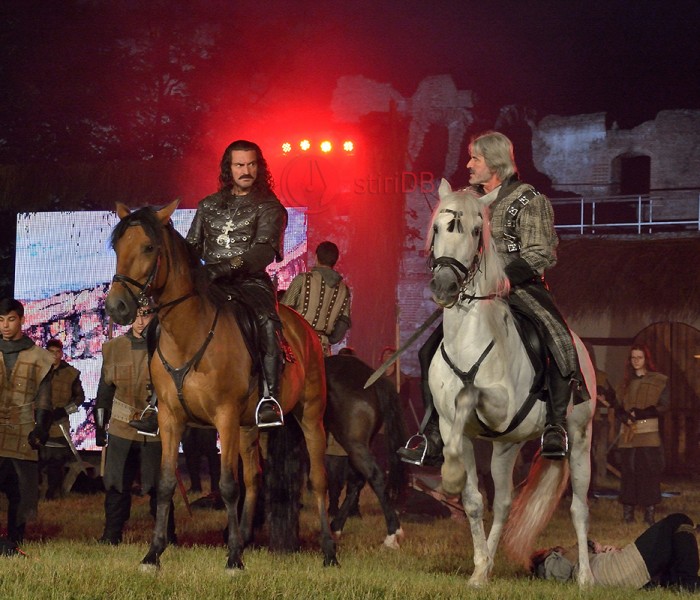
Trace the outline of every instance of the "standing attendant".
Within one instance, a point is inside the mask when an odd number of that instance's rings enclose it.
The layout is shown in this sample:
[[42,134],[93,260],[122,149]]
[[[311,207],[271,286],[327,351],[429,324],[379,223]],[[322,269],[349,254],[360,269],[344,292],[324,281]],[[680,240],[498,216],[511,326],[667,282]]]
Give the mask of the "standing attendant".
[[[96,445],[105,447],[105,463],[103,476],[105,491],[105,527],[99,543],[116,545],[122,542],[124,528],[130,516],[133,484],[140,473],[141,489],[150,496],[150,513],[155,519],[157,503],[157,487],[162,451],[161,439],[154,435],[142,435],[128,425],[134,414],[142,412],[147,405],[150,394],[150,379],[145,331],[153,316],[149,309],[140,307],[132,327],[126,334],[107,341],[102,347],[103,363],[95,403]],[[167,534],[169,543],[175,543],[173,506],[171,502]]]
[[346,334],[351,325],[350,312],[350,290],[340,273],[334,269],[339,257],[339,249],[333,242],[325,241],[319,244],[316,250],[316,265],[308,272],[297,275],[292,281],[281,302],[299,312],[314,329],[320,339],[326,356],[331,356],[331,345],[340,342]]
[[51,384],[53,409],[52,414],[53,422],[49,434],[49,442],[53,442],[51,447],[43,446],[40,450],[40,459],[42,471],[42,476],[46,476],[47,484],[46,499],[52,499],[61,496],[66,464],[74,459],[69,440],[70,432],[69,414],[75,413],[85,400],[84,390],[80,378],[80,372],[64,360],[63,345],[59,339],[52,339],[47,342],[46,347],[53,357],[52,376]]
[[663,468],[663,454],[659,429],[659,415],[668,411],[670,403],[667,382],[667,376],[657,372],[649,350],[645,345],[636,344],[631,347],[623,381],[617,392],[622,431],[618,445],[621,458],[621,483],[619,500],[623,507],[623,523],[633,523],[635,506],[644,506],[644,521],[651,526],[655,520],[655,505],[661,502],[661,492],[660,485]]
[[16,544],[20,544],[24,538],[26,523],[36,517],[38,506],[38,450],[48,439],[52,415],[51,392],[51,370],[53,359],[50,353],[39,347],[21,331],[24,320],[24,306],[16,299],[5,298],[0,301],[0,489],[8,498],[7,537]]

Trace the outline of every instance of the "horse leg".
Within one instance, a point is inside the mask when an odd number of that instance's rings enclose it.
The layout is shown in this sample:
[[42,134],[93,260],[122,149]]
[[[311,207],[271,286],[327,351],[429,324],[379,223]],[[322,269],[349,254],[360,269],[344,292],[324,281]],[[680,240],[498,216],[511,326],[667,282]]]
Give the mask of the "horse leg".
[[493,566],[493,558],[488,549],[483,519],[484,515],[484,504],[483,497],[478,487],[478,476],[473,445],[471,440],[463,435],[461,460],[463,461],[466,477],[466,481],[461,492],[464,509],[469,521],[472,536],[474,552],[474,571],[469,580],[469,585],[477,587],[487,583]]
[[238,517],[238,504],[240,493],[240,486],[238,480],[238,465],[240,428],[237,422],[234,424],[217,422],[217,429],[219,433],[221,445],[221,467],[220,492],[226,508],[227,516],[228,538],[227,537],[228,557],[226,567],[227,571],[232,574],[245,567],[242,559],[243,549],[243,542]]
[[340,506],[336,515],[331,522],[331,529],[338,538],[342,533],[343,528],[352,509],[357,504],[361,490],[365,483],[365,479],[362,476],[354,467],[350,466],[347,470],[345,496]]
[[488,538],[488,547],[490,555],[494,558],[512,504],[513,490],[513,472],[521,444],[515,443],[493,442],[493,450],[491,462],[491,473],[494,483],[493,521]]
[[590,483],[591,471],[590,453],[591,439],[591,418],[593,407],[589,408],[590,401],[583,404],[577,405],[569,416],[569,437],[571,445],[570,460],[570,478],[572,489],[572,499],[570,511],[580,550],[579,555],[579,567],[578,582],[580,587],[591,586],[594,582],[590,566],[587,545],[589,518],[587,495]]
[[242,460],[245,489],[245,494],[240,524],[242,539],[245,546],[251,543],[253,536],[253,526],[257,502],[258,492],[260,488],[261,473],[258,438],[258,428],[254,426],[240,428],[240,455]]
[[321,531],[320,536],[320,542],[324,558],[324,566],[331,566],[338,565],[335,542],[331,534],[331,530],[327,512],[327,482],[325,466],[326,437],[322,421],[321,415],[310,416],[305,411],[300,423],[306,442],[310,465],[309,478],[313,491],[320,520]]
[[387,536],[384,541],[384,545],[392,549],[398,549],[404,534],[401,528],[397,513],[389,501],[387,493],[384,473],[377,464],[367,445],[362,446],[358,444],[350,447],[349,454],[351,463],[369,484],[377,497],[383,512],[387,527]]
[[163,402],[160,411],[159,421],[162,425],[160,432],[162,447],[162,453],[157,494],[157,502],[155,526],[151,544],[147,555],[142,559],[141,564],[143,570],[151,570],[160,567],[160,556],[167,546],[168,523],[174,491],[177,484],[176,472],[180,439],[184,430],[184,425],[175,422],[172,415],[167,408],[167,403]]

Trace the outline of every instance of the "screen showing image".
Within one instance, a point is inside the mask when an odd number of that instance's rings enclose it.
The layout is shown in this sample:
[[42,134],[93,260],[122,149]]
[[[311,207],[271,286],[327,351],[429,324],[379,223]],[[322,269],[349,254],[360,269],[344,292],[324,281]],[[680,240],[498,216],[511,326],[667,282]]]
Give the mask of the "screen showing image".
[[[126,332],[128,328],[113,324],[105,312],[104,304],[115,270],[116,258],[110,243],[111,233],[119,218],[113,211],[73,211],[69,212],[39,212],[18,214],[15,267],[15,297],[23,303],[25,308],[24,332],[43,348],[51,337],[63,342],[65,360],[80,371],[86,400],[77,413],[70,415],[71,434],[77,449],[95,450],[92,408],[98,385],[102,361],[101,347],[106,340]],[[295,275],[306,270],[307,240],[307,224],[305,210],[289,208],[284,244],[284,261],[270,265],[268,271],[279,289],[286,289]],[[195,213],[195,209],[181,209],[173,214],[173,224],[182,235],[186,235]]]

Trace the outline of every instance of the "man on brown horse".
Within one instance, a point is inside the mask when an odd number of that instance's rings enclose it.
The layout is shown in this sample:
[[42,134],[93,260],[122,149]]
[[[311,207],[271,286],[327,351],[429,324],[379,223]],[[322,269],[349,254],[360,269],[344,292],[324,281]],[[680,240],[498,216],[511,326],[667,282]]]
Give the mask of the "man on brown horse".
[[[245,140],[236,140],[226,148],[220,163],[219,190],[200,201],[186,239],[205,264],[209,280],[234,291],[235,295],[256,312],[263,354],[261,363],[266,386],[256,410],[256,423],[261,427],[283,425],[282,411],[278,401],[282,362],[280,350],[281,324],[277,309],[276,291],[265,268],[275,260],[281,261],[283,254],[283,239],[287,221],[287,211],[272,191],[273,181],[259,145]],[[141,420],[133,422],[133,426],[143,430],[153,429],[153,425],[146,422],[154,416],[150,415]]]
[[[542,453],[545,458],[560,460],[567,455],[568,444],[565,422],[572,385],[578,385],[580,380],[579,365],[571,334],[565,321],[555,304],[544,279],[544,271],[555,264],[558,240],[554,227],[554,213],[549,199],[518,179],[511,141],[502,133],[488,132],[475,138],[470,145],[470,159],[467,165],[470,175],[469,183],[483,193],[481,202],[489,205],[491,214],[491,230],[498,252],[503,258],[506,274],[510,280],[511,291],[508,301],[513,309],[523,313],[543,331],[546,343],[548,400],[547,405],[547,425],[542,437]],[[423,387],[426,414],[418,436],[413,436],[406,448],[398,449],[402,459],[413,464],[436,464],[442,460],[442,442],[439,431],[437,414],[433,407],[432,395],[427,384],[427,370],[433,355],[442,338],[442,326],[433,333],[420,352],[422,377],[426,383]],[[419,443],[411,444],[419,438]]]
[[320,339],[326,356],[331,354],[330,346],[342,340],[350,326],[350,291],[341,274],[334,269],[339,257],[339,251],[337,245],[329,241],[322,241],[316,249],[316,265],[308,272],[297,275],[292,281],[281,302],[299,312],[313,327]]

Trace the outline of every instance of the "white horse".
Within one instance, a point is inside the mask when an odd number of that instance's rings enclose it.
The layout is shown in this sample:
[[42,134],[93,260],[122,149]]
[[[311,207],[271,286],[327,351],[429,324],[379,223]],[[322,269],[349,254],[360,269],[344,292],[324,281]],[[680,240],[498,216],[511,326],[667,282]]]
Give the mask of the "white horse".
[[[430,364],[429,381],[440,420],[440,432],[445,443],[441,485],[447,493],[460,494],[469,521],[474,545],[474,571],[468,583],[477,587],[488,582],[498,544],[510,513],[503,542],[511,559],[528,566],[535,539],[550,519],[566,486],[568,475],[567,461],[548,460],[538,456],[532,466],[528,480],[511,509],[513,490],[513,470],[519,450],[525,441],[540,437],[545,425],[546,405],[532,394],[532,409],[518,410],[527,402],[536,374],[516,328],[510,309],[503,299],[509,292],[509,283],[504,273],[502,262],[490,237],[488,211],[471,191],[454,191],[444,179],[439,188],[440,202],[432,219],[428,243],[432,247],[433,277],[430,285],[435,301],[444,308],[444,340]],[[570,403],[567,419],[570,453],[569,460],[573,497],[570,509],[579,547],[579,586],[593,584],[587,551],[588,512],[587,495],[590,479],[590,432],[595,400]],[[489,439],[493,444],[491,470],[495,486],[492,526],[487,540],[483,522],[484,503],[478,487],[473,438]],[[595,399],[595,378],[593,367],[580,339],[574,335],[588,396]]]

